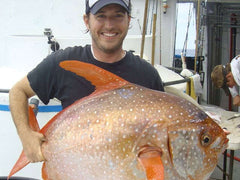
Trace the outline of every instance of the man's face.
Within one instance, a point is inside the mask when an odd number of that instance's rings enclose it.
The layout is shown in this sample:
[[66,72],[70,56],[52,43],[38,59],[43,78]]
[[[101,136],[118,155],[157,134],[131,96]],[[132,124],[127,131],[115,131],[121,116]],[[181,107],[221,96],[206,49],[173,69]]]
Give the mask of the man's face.
[[130,21],[130,17],[126,11],[119,5],[112,4],[104,7],[101,9],[94,15],[90,13],[89,16],[84,16],[84,21],[91,34],[92,38],[92,46],[103,52],[108,53],[112,53],[120,49],[122,49],[122,44],[124,39],[127,34]]

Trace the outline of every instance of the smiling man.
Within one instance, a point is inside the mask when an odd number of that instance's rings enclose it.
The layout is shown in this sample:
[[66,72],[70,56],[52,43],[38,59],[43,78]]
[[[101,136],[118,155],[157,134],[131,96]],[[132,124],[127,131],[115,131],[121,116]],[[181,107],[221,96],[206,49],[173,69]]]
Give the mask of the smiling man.
[[[102,1],[98,1],[95,5],[93,3],[93,8],[87,7],[86,15],[84,15],[84,21],[86,25],[90,32],[92,39],[92,49],[95,56],[99,61],[108,62],[112,63],[121,60],[125,56],[126,52],[122,48],[123,41],[127,34],[129,25],[131,18],[129,14],[130,12],[130,5],[126,6],[121,6],[125,3],[122,1],[115,1],[119,4],[110,4],[106,6],[101,7],[107,3],[102,3]],[[99,10],[97,9],[102,8]]]
[[83,18],[92,38],[92,45],[70,47],[56,52],[48,56],[35,68],[22,79],[13,86],[9,93],[11,113],[19,136],[22,142],[24,152],[31,162],[43,161],[44,158],[41,152],[41,143],[45,140],[43,135],[34,131],[29,127],[28,120],[28,99],[36,94],[43,103],[48,104],[50,99],[55,98],[61,101],[62,107],[66,108],[77,100],[82,98],[90,94],[94,91],[94,86],[89,82],[83,78],[76,75],[59,67],[59,63],[66,60],[76,60],[92,64],[107,70],[117,75],[130,82],[152,89],[163,91],[162,81],[157,71],[148,63],[144,60],[128,51],[122,49],[122,44],[127,34],[131,17],[131,4],[130,0],[86,0],[86,13]]

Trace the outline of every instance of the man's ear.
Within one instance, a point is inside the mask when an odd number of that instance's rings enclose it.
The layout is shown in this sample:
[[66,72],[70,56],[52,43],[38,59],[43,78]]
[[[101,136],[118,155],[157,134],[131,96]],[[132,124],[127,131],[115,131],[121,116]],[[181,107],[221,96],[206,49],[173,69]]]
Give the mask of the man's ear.
[[128,27],[130,25],[131,21],[131,16],[129,14],[128,19]]
[[87,29],[89,29],[89,15],[84,14],[83,16],[83,20]]

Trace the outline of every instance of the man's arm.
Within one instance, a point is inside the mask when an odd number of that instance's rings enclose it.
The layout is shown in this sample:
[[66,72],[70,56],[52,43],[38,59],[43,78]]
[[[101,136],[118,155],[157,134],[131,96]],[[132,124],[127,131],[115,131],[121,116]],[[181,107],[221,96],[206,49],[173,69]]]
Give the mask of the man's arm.
[[41,151],[41,145],[44,140],[44,136],[40,133],[36,132],[31,129],[29,125],[28,110],[28,98],[32,97],[35,93],[31,87],[27,77],[24,77],[24,78],[15,84],[12,88],[9,93],[9,101],[12,117],[16,127],[17,131],[22,143],[23,149],[25,154],[31,162],[37,162],[42,161],[45,159],[44,158]]

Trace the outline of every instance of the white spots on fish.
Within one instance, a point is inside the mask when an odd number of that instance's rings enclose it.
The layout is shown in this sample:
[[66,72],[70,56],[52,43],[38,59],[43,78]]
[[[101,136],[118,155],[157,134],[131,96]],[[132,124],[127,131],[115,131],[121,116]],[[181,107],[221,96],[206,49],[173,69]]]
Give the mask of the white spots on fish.
[[161,117],[159,120],[160,122],[164,120],[162,119]]

